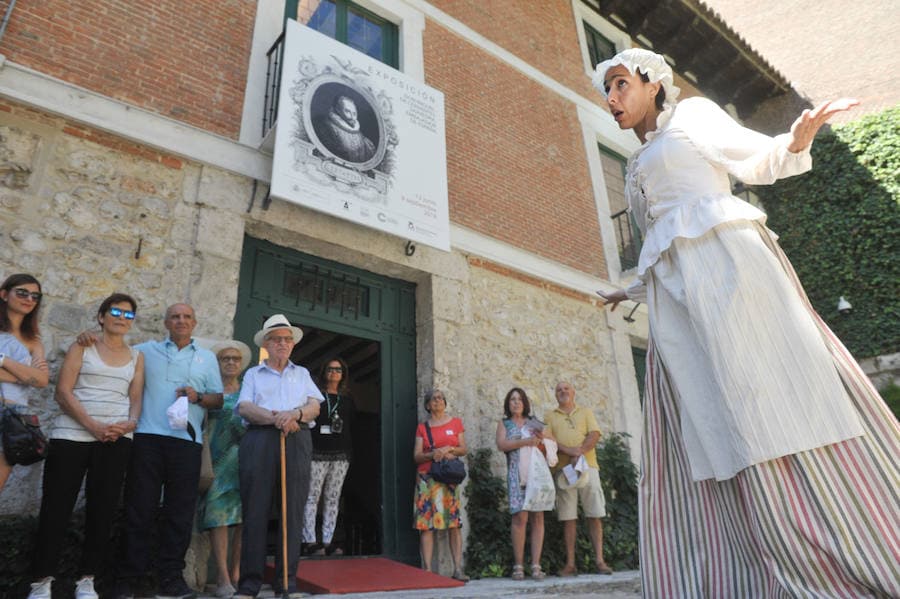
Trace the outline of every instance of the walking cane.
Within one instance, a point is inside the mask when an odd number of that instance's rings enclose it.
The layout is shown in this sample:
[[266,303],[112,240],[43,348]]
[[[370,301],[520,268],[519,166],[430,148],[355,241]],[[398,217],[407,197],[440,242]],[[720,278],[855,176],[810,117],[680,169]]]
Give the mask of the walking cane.
[[280,463],[281,485],[281,521],[282,543],[282,552],[283,588],[282,599],[289,599],[288,586],[288,572],[287,527],[287,504],[286,481],[286,433],[282,431],[280,437]]

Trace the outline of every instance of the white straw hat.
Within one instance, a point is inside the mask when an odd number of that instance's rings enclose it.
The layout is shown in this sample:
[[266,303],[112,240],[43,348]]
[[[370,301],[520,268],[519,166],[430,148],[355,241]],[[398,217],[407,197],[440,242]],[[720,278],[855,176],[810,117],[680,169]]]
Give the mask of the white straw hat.
[[299,342],[303,335],[302,329],[291,325],[283,314],[275,314],[267,319],[264,324],[262,329],[254,335],[254,343],[261,347],[267,334],[274,330],[282,328],[287,328],[291,330],[294,343]]
[[241,355],[241,363],[240,367],[241,371],[247,368],[252,358],[252,354],[248,345],[241,341],[232,339],[233,340],[218,341],[209,349],[218,357],[219,353],[226,349],[235,349],[239,351]]

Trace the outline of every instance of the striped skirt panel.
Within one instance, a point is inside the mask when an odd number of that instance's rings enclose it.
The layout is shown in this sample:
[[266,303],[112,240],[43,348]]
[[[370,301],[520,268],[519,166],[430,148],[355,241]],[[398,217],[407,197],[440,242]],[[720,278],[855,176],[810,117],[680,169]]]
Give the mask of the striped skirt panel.
[[[900,426],[854,359],[816,314],[818,326],[866,432],[864,436],[757,464],[724,481],[693,481],[682,438],[678,398],[651,337],[647,355],[640,490],[640,544],[643,596],[664,599],[689,598],[825,598],[900,597]],[[778,256],[802,297],[806,298],[788,261],[772,238],[763,230],[764,241]]]

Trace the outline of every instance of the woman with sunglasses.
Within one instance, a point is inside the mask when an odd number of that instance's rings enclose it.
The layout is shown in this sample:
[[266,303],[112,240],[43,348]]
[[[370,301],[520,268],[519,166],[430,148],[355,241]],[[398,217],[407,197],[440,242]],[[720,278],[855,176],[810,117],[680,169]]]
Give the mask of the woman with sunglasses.
[[102,302],[96,315],[101,328],[98,342],[88,348],[73,342],[67,353],[60,371],[56,392],[56,399],[62,411],[54,423],[50,436],[51,451],[44,468],[43,491],[33,573],[38,582],[33,583],[29,599],[50,599],[53,575],[57,572],[66,529],[84,478],[86,502],[85,537],[75,595],[76,599],[97,599],[92,578],[103,569],[107,560],[113,524],[130,455],[132,438],[140,414],[144,379],[143,358],[141,353],[127,344],[125,338],[135,320],[136,302],[131,296],[115,292]]
[[[28,387],[44,388],[49,382],[49,372],[38,328],[38,314],[42,296],[40,283],[33,276],[26,274],[12,274],[0,286],[0,416],[7,405],[24,406],[28,404]],[[0,449],[0,490],[2,490],[12,470],[12,466],[8,464]]]
[[[342,358],[335,357],[324,361],[319,374],[320,387],[326,399],[312,429],[313,449],[310,488],[304,513],[303,543],[307,553],[315,555],[342,555],[344,551],[333,542],[343,484],[349,468],[352,451],[352,440],[351,427],[354,414],[354,403],[347,390],[349,375],[348,366]],[[324,489],[322,520],[322,545],[316,545],[316,517],[320,498]]]

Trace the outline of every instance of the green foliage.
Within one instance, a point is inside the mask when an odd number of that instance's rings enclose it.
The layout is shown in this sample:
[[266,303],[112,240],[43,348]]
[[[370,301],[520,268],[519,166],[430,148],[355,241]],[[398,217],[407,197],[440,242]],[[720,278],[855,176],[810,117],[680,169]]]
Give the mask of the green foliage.
[[[812,147],[814,167],[810,173],[780,181],[774,185],[756,188],[769,216],[768,226],[780,235],[780,243],[794,266],[815,308],[856,357],[860,358],[900,351],[900,182],[900,110],[900,106],[836,127],[830,133],[819,136]],[[843,295],[854,305],[852,313],[842,316],[836,312],[837,299]]]
[[510,527],[511,525],[505,480],[493,475],[490,467],[491,449],[478,449],[467,457],[469,482],[465,490],[468,501],[467,524],[470,528],[465,559],[467,573],[476,578],[482,578],[508,576],[511,569]]
[[[469,575],[479,578],[507,576],[511,575],[512,553],[510,537],[510,519],[505,479],[492,474],[490,467],[491,449],[480,449],[470,454],[467,514],[470,527],[465,561]],[[636,569],[638,564],[637,469],[630,459],[625,433],[614,433],[605,437],[596,448],[601,481],[606,499],[607,517],[603,519],[605,560],[615,569]],[[558,522],[555,511],[544,513],[545,532],[542,556],[542,568],[549,573],[555,573],[564,566],[565,552],[562,523]],[[588,572],[593,569],[594,555],[586,524],[580,514],[576,542],[576,562],[580,571]],[[526,536],[525,560],[531,553],[528,545],[530,538]]]
[[892,412],[899,421],[900,419],[900,386],[892,383],[879,391],[881,395]]
[[[27,596],[33,579],[31,569],[35,548],[38,520],[35,516],[1,516],[0,521],[0,599],[20,599]],[[66,532],[61,551],[59,566],[53,585],[53,596],[60,599],[70,599],[73,595],[75,581],[84,572],[78,572],[84,540],[84,512],[80,510],[73,514]],[[97,589],[101,596],[111,592],[113,565],[109,563],[105,572],[97,573]],[[122,516],[121,511],[114,515],[117,533],[111,541],[114,547],[119,545],[119,526]]]

